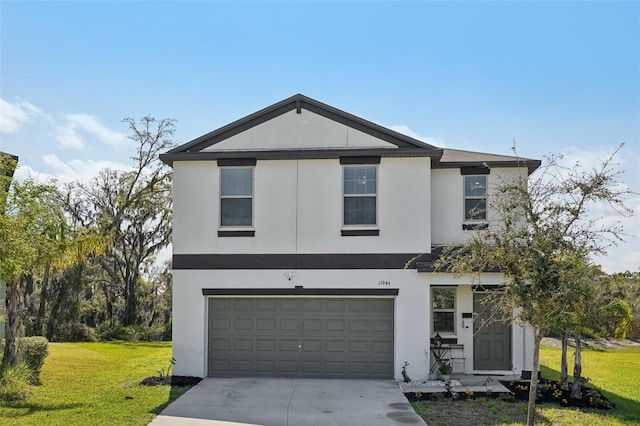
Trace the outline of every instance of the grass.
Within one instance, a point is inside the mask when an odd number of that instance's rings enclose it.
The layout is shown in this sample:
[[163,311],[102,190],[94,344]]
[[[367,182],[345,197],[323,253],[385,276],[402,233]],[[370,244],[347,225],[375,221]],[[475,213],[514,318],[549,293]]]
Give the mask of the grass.
[[5,425],[145,425],[170,402],[182,394],[186,389],[167,386],[137,386],[139,382],[146,377],[157,375],[156,370],[166,369],[171,359],[171,342],[140,343],[114,342],[110,343],[50,343],[50,354],[46,360],[41,375],[42,385],[32,387],[29,398],[24,402],[0,402],[0,424]]
[[[588,386],[597,388],[618,406],[615,410],[606,411],[586,409],[565,408],[547,404],[538,405],[538,423],[556,425],[595,425],[612,426],[640,424],[640,346],[630,346],[620,349],[608,349],[596,348],[583,350],[583,376],[589,378]],[[455,401],[444,399],[433,401],[412,402],[415,411],[424,418],[430,426],[477,425],[521,425],[526,423],[526,403],[513,403],[480,398],[475,400]],[[560,361],[560,349],[544,347],[540,351],[543,377],[555,380],[559,379]]]

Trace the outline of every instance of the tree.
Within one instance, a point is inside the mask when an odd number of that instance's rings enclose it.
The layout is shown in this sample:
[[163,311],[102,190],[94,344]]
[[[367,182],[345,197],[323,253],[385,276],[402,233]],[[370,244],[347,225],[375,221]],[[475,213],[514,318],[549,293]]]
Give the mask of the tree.
[[85,233],[81,235],[70,230],[66,221],[55,182],[40,184],[30,178],[23,183],[13,182],[10,191],[2,196],[6,201],[6,213],[0,216],[0,278],[7,281],[7,331],[3,362],[15,367],[17,361],[15,343],[21,331],[21,312],[24,283],[29,282],[28,277],[40,274],[45,270],[63,268],[80,261],[88,256],[100,253],[106,245],[105,238]]
[[504,290],[501,294],[501,309],[532,329],[534,337],[533,365],[528,407],[527,424],[535,424],[535,402],[539,364],[539,350],[542,337],[552,330],[558,317],[559,298],[574,291],[575,265],[570,259],[586,260],[594,253],[604,254],[608,244],[621,240],[624,230],[617,224],[609,225],[588,215],[590,207],[597,203],[605,203],[621,214],[631,213],[624,205],[624,197],[629,191],[617,181],[619,173],[614,170],[613,158],[617,151],[595,168],[586,171],[577,163],[569,169],[561,165],[562,156],[549,156],[545,165],[530,178],[523,173],[498,182],[490,195],[489,204],[493,221],[487,230],[477,231],[466,243],[446,249],[437,266],[459,274],[473,273],[480,278],[483,271],[500,270],[504,273]]
[[112,300],[114,289],[125,299],[120,321],[126,326],[138,324],[138,288],[141,278],[152,264],[158,251],[167,246],[171,238],[171,169],[159,162],[159,153],[173,146],[172,138],[175,131],[175,121],[171,119],[157,120],[148,116],[136,121],[127,117],[124,121],[129,127],[129,138],[136,143],[135,165],[131,171],[102,170],[90,183],[74,183],[67,190],[66,207],[73,220],[99,234],[113,233],[115,243],[111,250],[99,259],[99,264],[107,278],[101,281],[103,290],[108,301]]

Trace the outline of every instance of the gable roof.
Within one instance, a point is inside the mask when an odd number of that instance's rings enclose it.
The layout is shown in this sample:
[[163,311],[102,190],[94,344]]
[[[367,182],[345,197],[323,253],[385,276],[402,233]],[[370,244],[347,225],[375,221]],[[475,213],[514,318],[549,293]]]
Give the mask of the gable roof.
[[[533,159],[436,147],[351,114],[300,94],[297,94],[197,138],[160,155],[160,159],[166,164],[173,165],[173,161],[188,161],[234,159],[272,160],[279,159],[320,159],[350,157],[431,157],[431,168],[460,168],[527,167],[530,174],[539,167],[542,162]],[[256,150],[226,149],[220,151],[206,149],[268,121],[294,110],[298,113],[303,109],[323,117],[374,137],[395,146],[393,149],[376,147],[356,148],[339,148]]]
[[[427,156],[433,158],[434,163],[438,162],[442,154],[442,149],[397,132],[300,94],[296,95],[274,104],[175,148],[160,156],[161,160],[170,165],[177,160],[209,160],[227,158],[244,158],[271,159],[294,158],[336,158],[344,156],[371,156],[375,155],[393,157]],[[209,147],[274,118],[293,110],[299,112],[304,109],[367,134],[396,146],[396,149],[368,148],[292,150],[266,151],[253,150],[249,151],[202,151]]]

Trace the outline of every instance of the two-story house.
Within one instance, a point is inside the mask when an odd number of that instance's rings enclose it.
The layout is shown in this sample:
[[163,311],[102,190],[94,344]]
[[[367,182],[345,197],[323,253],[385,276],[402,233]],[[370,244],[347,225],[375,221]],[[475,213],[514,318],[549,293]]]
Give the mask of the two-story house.
[[403,364],[409,362],[409,372],[414,379],[425,378],[434,361],[431,346],[436,335],[453,348],[445,357],[453,361],[455,372],[509,374],[532,370],[532,333],[508,321],[489,321],[482,327],[487,289],[502,282],[502,273],[483,273],[481,290],[472,279],[431,270],[440,247],[465,240],[477,228],[491,225],[491,209],[486,207],[492,180],[534,170],[540,161],[435,147],[309,98],[297,94],[161,155],[162,160],[173,167],[174,224],[173,231],[173,346],[174,374],[200,376],[283,376],[359,378],[400,378]]

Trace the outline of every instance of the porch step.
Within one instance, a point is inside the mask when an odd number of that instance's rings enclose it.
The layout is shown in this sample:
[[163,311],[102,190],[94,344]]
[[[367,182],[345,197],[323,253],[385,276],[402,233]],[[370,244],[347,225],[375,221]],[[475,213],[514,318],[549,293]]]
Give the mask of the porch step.
[[[487,380],[487,376],[465,376],[463,377],[452,377],[451,386],[451,391],[462,393],[466,392],[483,393],[489,392],[494,393],[509,393],[510,391],[497,380],[510,380],[510,377],[500,376],[491,376],[491,380]],[[398,383],[403,393],[413,392],[432,393],[441,393],[446,391],[445,382],[441,380],[430,381],[426,380],[407,383]]]

